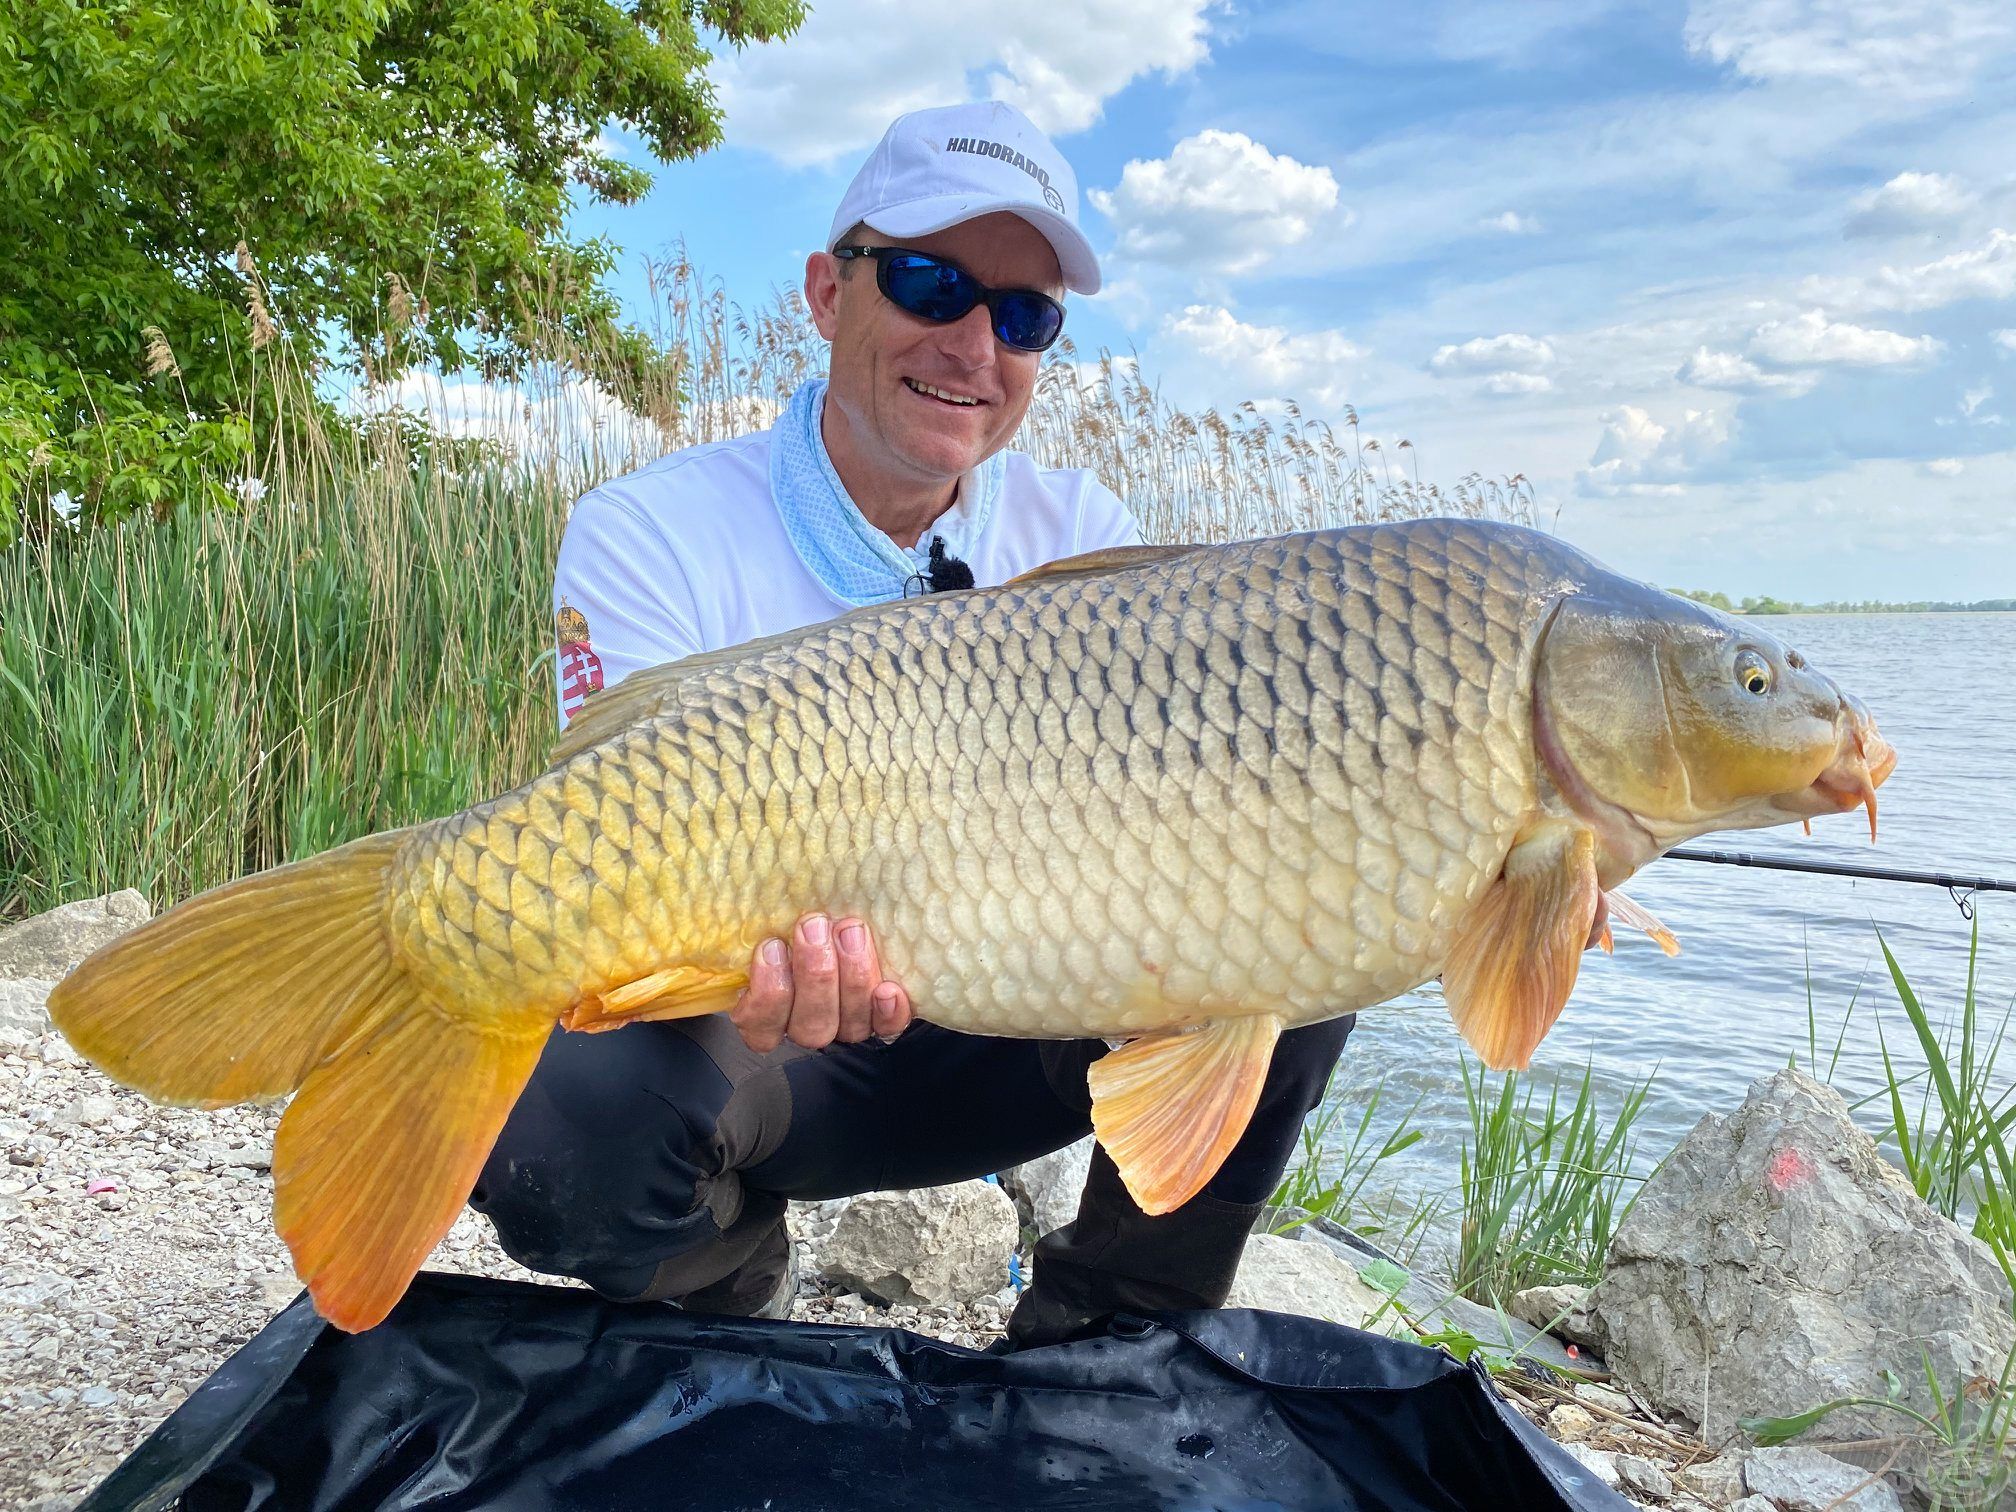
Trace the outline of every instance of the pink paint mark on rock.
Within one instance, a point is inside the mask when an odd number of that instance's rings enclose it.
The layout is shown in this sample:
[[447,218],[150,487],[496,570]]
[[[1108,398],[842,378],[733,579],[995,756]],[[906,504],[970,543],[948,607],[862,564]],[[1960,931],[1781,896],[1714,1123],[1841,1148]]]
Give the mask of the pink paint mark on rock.
[[1810,1182],[1817,1173],[1811,1159],[1797,1148],[1786,1148],[1774,1154],[1767,1169],[1766,1178],[1773,1191],[1781,1193]]
[[89,1180],[86,1189],[88,1195],[98,1195],[116,1192],[118,1188],[115,1180],[100,1177]]

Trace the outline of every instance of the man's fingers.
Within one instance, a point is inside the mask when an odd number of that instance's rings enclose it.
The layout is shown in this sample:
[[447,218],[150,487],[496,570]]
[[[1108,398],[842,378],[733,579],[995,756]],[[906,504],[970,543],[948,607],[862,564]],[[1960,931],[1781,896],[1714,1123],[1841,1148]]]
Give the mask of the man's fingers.
[[901,1034],[913,1020],[912,1006],[906,991],[896,982],[884,982],[877,987],[872,996],[872,1030],[876,1036],[887,1039]]
[[837,1038],[842,1043],[857,1043],[868,1038],[872,1031],[871,993],[881,980],[879,961],[869,929],[858,919],[842,919],[834,930],[838,951],[839,989],[839,1015]]
[[824,914],[813,913],[798,920],[791,951],[792,1000],[786,1036],[805,1049],[821,1049],[833,1041],[840,1025],[838,961],[830,922]]
[[729,1014],[752,1050],[766,1054],[780,1045],[792,1010],[793,984],[789,953],[783,941],[775,938],[762,941],[752,955],[749,986]]

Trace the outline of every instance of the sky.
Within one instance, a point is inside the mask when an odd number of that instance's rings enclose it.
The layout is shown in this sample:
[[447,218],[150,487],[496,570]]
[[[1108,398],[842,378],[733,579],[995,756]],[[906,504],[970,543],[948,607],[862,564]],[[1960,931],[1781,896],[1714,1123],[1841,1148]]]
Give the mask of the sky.
[[[576,228],[609,237],[632,254],[617,287],[643,299],[638,257],[683,241],[694,262],[747,304],[798,283],[848,180],[889,121],[906,109],[993,96],[1025,108],[1075,167],[1107,288],[1070,302],[1068,331],[1082,351],[1132,352],[1169,399],[1187,407],[1296,399],[1312,415],[1356,410],[1366,435],[1412,441],[1424,481],[1525,474],[1546,522],[1614,567],[1665,584],[1798,599],[1970,599],[2016,595],[2016,13],[2007,0],[1638,0],[1521,0],[1374,6],[1255,0],[962,0],[817,0],[802,30],[781,43],[721,51],[708,70],[725,113],[725,145],[695,160],[663,166],[640,204],[579,208]],[[613,121],[606,136],[640,164],[645,148]]]

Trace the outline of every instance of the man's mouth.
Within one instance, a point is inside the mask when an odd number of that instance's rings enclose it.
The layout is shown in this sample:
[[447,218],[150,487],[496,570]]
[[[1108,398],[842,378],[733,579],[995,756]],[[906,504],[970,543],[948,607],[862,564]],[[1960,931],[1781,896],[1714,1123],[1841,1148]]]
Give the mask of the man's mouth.
[[911,378],[906,377],[901,381],[914,392],[941,402],[959,407],[977,407],[984,402],[976,397],[955,394]]

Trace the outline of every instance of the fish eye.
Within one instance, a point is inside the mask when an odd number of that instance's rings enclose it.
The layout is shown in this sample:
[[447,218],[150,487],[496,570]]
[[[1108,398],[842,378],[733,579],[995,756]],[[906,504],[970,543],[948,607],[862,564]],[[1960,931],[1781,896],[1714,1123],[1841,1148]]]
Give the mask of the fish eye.
[[1749,693],[1759,696],[1767,695],[1774,685],[1770,664],[1753,650],[1739,653],[1736,664],[1737,682]]

